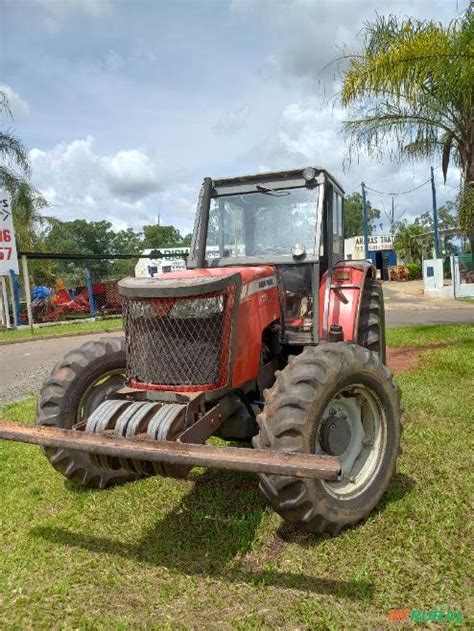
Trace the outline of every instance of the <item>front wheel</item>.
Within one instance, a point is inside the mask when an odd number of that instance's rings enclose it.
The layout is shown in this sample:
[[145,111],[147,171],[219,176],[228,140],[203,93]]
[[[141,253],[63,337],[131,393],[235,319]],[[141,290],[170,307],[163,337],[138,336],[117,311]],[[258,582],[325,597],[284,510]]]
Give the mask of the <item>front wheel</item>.
[[[37,424],[46,426],[70,429],[90,416],[93,411],[125,385],[126,377],[126,355],[124,338],[111,337],[89,342],[68,352],[64,357],[53,369],[51,374],[43,385],[37,404]],[[95,488],[102,488],[136,479],[136,475],[122,469],[110,470],[99,468],[89,454],[68,449],[47,447],[43,450],[54,468],[68,478],[84,486]]]
[[400,452],[401,412],[399,393],[392,380],[391,373],[383,364],[378,354],[356,345],[341,342],[306,348],[300,355],[291,358],[287,367],[277,374],[275,385],[265,393],[265,408],[257,419],[260,430],[253,443],[256,448],[337,456],[341,459],[342,471],[338,480],[333,482],[298,479],[286,476],[260,475],[260,488],[271,505],[286,521],[313,532],[329,532],[336,534],[344,527],[354,524],[367,516],[375,507],[386,490],[394,473],[397,459]]

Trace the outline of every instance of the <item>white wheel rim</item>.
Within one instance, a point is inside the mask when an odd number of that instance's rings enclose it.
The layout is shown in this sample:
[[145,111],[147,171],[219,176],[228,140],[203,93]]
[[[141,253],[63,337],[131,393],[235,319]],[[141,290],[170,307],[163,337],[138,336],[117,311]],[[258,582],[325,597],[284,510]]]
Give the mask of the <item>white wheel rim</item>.
[[126,380],[125,369],[116,369],[104,373],[91,384],[88,387],[82,396],[77,411],[77,424],[87,418],[89,414],[111,395],[126,384]]
[[339,479],[333,482],[321,481],[322,485],[331,496],[341,500],[349,500],[361,495],[370,486],[377,474],[382,463],[387,441],[387,425],[385,412],[382,405],[371,389],[361,384],[354,384],[343,389],[336,394],[326,407],[319,425],[315,448],[315,453],[322,454],[328,454],[321,445],[320,432],[324,419],[332,418],[329,413],[343,416],[350,428],[350,440],[346,450],[337,456],[341,459],[342,467],[342,473]]

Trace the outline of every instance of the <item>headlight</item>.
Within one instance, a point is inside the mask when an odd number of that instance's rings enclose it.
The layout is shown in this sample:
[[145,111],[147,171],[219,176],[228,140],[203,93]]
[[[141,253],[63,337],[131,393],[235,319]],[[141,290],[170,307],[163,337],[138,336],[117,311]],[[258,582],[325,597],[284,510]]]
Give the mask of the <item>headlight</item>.
[[312,167],[308,167],[304,169],[302,173],[303,177],[306,182],[311,182],[316,176],[316,171],[317,170]]
[[295,243],[291,250],[293,257],[297,258],[301,258],[305,253],[306,252],[305,247],[303,244],[299,243]]

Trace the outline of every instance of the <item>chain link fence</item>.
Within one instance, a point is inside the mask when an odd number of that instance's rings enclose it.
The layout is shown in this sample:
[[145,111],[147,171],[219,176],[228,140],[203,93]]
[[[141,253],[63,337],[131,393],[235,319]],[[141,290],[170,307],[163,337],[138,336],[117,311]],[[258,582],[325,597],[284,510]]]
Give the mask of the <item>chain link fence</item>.
[[[177,248],[171,251],[152,250],[145,254],[97,255],[74,255],[43,253],[20,253],[21,275],[11,272],[9,280],[10,284],[10,293],[7,310],[3,309],[3,326],[13,327],[20,326],[47,325],[53,323],[92,319],[118,317],[122,316],[122,303],[118,288],[118,281],[127,276],[144,276],[152,277],[157,274],[185,268],[188,248]],[[5,321],[7,311],[10,319]]]

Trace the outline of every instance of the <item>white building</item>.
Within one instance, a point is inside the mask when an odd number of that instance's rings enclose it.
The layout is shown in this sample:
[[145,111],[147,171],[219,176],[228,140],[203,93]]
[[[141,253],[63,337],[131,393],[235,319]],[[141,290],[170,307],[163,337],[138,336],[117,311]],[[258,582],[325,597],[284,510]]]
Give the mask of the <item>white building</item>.
[[167,273],[173,271],[177,271],[186,269],[186,265],[184,255],[189,254],[190,247],[177,247],[175,248],[146,249],[141,253],[144,255],[149,255],[152,253],[163,254],[167,256],[160,258],[159,256],[152,258],[140,258],[135,267],[135,277],[152,277],[158,274]]
[[[393,266],[397,264],[397,258],[393,246],[393,235],[370,235],[368,239],[369,258],[375,266],[378,271],[377,276],[383,279],[388,279],[388,267]],[[360,260],[365,259],[364,236],[357,236],[351,238],[345,239],[345,258],[351,260]]]

